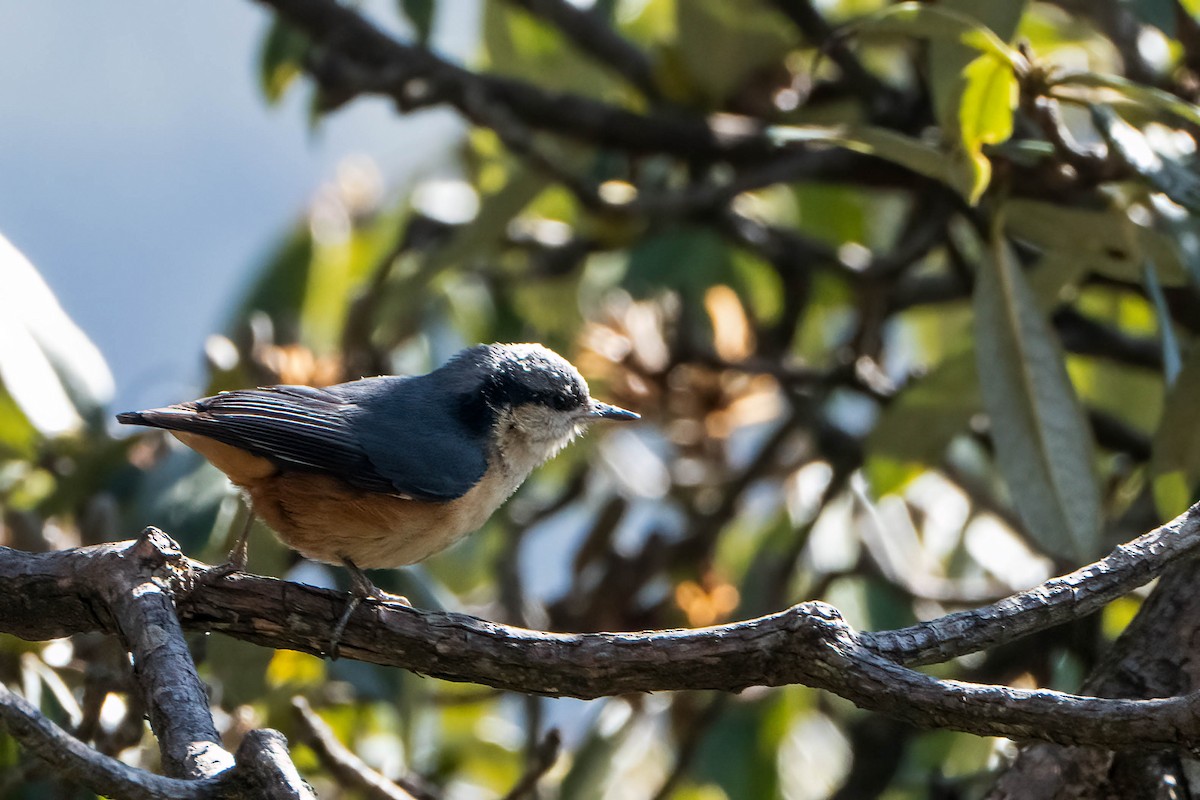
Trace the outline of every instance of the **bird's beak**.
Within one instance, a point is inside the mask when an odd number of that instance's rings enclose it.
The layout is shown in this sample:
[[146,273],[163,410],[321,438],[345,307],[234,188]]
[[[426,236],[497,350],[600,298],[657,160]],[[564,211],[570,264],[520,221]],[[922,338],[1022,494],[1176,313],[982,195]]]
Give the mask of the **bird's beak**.
[[634,412],[615,406],[592,400],[587,416],[593,419],[632,420],[640,419],[640,415]]

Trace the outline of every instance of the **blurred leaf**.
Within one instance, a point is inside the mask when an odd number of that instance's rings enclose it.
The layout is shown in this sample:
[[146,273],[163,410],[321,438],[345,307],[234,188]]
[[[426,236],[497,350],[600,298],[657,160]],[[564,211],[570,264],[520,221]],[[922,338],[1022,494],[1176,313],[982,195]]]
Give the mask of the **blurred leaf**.
[[42,434],[52,436],[79,429],[85,419],[97,423],[113,392],[113,379],[104,358],[96,347],[65,313],[49,287],[31,263],[4,237],[0,236],[0,347],[0,384],[30,424]]
[[631,249],[624,286],[637,298],[652,296],[668,286],[678,291],[686,303],[697,309],[702,307],[704,295],[709,286],[727,281],[731,276],[732,263],[729,245],[718,235],[706,227],[680,226],[646,237]]
[[436,5],[435,0],[399,0],[400,11],[408,20],[413,27],[417,37],[417,42],[422,46],[427,46],[433,27]]
[[1174,384],[1182,368],[1182,357],[1178,341],[1175,335],[1173,320],[1162,287],[1158,280],[1154,264],[1151,262],[1146,265],[1144,273],[1144,284],[1148,295],[1154,305],[1159,331],[1159,337],[1163,353],[1164,376],[1168,388]]
[[731,3],[726,0],[687,0],[675,3],[677,32],[676,43],[683,66],[711,104],[720,105],[739,89],[756,73],[771,65],[777,65],[794,44],[791,27],[779,12],[766,3],[750,0]]
[[[968,431],[971,418],[981,412],[983,406],[976,374],[976,358],[973,350],[967,350],[944,360],[924,376],[913,380],[883,411],[875,427],[867,438],[868,474],[872,479],[872,488],[878,497],[903,487],[895,483],[906,474],[888,470],[873,473],[869,461],[882,457],[903,465],[914,464],[935,468],[942,463],[946,448],[955,436]],[[875,466],[881,470],[886,466],[882,463]]]
[[[969,177],[968,189],[964,194],[973,205],[990,183],[991,163],[982,151],[983,146],[1000,144],[1010,138],[1019,90],[1015,69],[1019,69],[1011,58],[989,52],[983,53],[951,38],[939,37],[931,40],[929,54],[930,87],[937,117],[941,123],[944,137],[953,147],[953,157]],[[1025,2],[996,3],[989,0],[945,0],[936,8],[959,15],[992,33],[998,40],[1007,41],[1013,37],[1025,7]]]
[[267,685],[273,688],[313,686],[322,683],[325,677],[324,660],[307,654],[286,650],[276,650],[270,660],[265,675]]
[[1011,248],[997,230],[990,254],[978,271],[974,297],[979,378],[1000,471],[1009,486],[1016,507],[1037,543],[1048,552],[1080,562],[1095,554],[1100,532],[1100,498],[1093,472],[1091,433],[1069,380],[1058,341],[1040,311]]
[[807,142],[832,144],[890,161],[918,174],[937,180],[968,197],[974,187],[973,175],[964,175],[962,168],[950,161],[944,151],[914,138],[885,129],[858,125],[838,126],[771,126],[767,133],[777,142]]
[[38,438],[38,432],[5,388],[0,381],[0,458],[31,459],[34,455]]
[[1112,152],[1134,171],[1146,179],[1151,186],[1167,195],[1176,203],[1195,213],[1200,213],[1200,176],[1186,166],[1155,151],[1148,139],[1136,128],[1123,120],[1111,107],[1101,104],[1091,105],[1093,123],[1100,132]]
[[[1024,57],[1015,49],[1010,47],[990,28],[969,14],[951,8],[946,4],[932,5],[919,2],[903,2],[886,8],[843,29],[840,34],[858,36],[880,34],[896,34],[958,43],[981,53],[989,53],[1003,60],[1015,71],[1022,73],[1029,67]],[[1002,4],[1012,6],[1018,4]]]
[[990,55],[981,55],[968,64],[962,71],[963,84],[957,118],[959,137],[964,154],[970,163],[974,179],[966,195],[969,202],[974,205],[990,183],[991,163],[983,153],[983,146],[1003,142],[1011,136],[1013,128],[1013,113],[1016,107],[1019,89],[1016,77],[1009,65]]
[[1156,27],[1169,37],[1176,37],[1176,0],[1135,0],[1124,4],[1143,22]]
[[766,732],[759,724],[759,717],[774,698],[752,702],[732,702],[704,735],[698,748],[692,772],[695,781],[715,783],[723,789],[730,800],[753,800],[778,796],[778,773],[774,764],[777,742],[762,741]]
[[624,85],[600,64],[565,41],[559,31],[532,14],[504,3],[488,2],[483,5],[483,42],[488,64],[494,73],[529,81],[546,89],[578,92],[592,97],[607,97],[621,94]]
[[288,23],[278,16],[274,16],[262,46],[259,61],[259,71],[260,87],[268,103],[277,103],[293,80],[301,74],[303,63],[311,45],[310,40],[306,34]]
[[234,328],[255,311],[264,311],[285,334],[280,340],[291,341],[298,337],[301,315],[313,257],[313,241],[307,223],[296,226],[268,257],[226,327]]
[[[1157,112],[1171,115],[1195,125],[1200,125],[1200,108],[1174,95],[1157,88],[1129,80],[1120,76],[1093,72],[1066,72],[1057,75],[1053,81],[1053,87],[1110,89],[1122,95],[1138,105]],[[1072,99],[1068,92],[1067,98]]]
[[1153,229],[1135,224],[1123,209],[1095,210],[1065,207],[1051,203],[1019,199],[1004,203],[1004,221],[1007,231],[1015,238],[1037,246],[1044,251],[1044,258],[1063,259],[1085,263],[1087,267],[1104,275],[1126,281],[1141,281],[1144,267],[1147,258],[1155,263],[1160,281],[1166,286],[1178,286],[1186,283],[1187,278],[1176,240]]
[[1200,476],[1200,400],[1200,348],[1194,348],[1185,362],[1173,386],[1168,393],[1160,424],[1153,440],[1151,468],[1153,478],[1152,493],[1161,519],[1166,520],[1178,515],[1191,505]]

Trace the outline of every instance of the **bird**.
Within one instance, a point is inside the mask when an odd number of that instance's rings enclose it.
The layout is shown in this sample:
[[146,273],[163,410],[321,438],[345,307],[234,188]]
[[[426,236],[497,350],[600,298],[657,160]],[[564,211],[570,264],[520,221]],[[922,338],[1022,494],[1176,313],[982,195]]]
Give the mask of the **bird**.
[[476,345],[460,351],[439,368],[424,375],[370,377],[321,388],[288,384],[230,391],[166,407],[117,414],[119,423],[165,429],[220,470],[245,494],[251,513],[226,566],[229,572],[246,568],[248,525],[257,516],[288,546],[310,560],[347,567],[351,576],[352,598],[334,630],[331,652],[359,601],[370,597],[408,601],[377,589],[362,569],[395,568],[420,562],[480,528],[538,466],[551,458],[596,420],[636,420],[639,414],[592,399],[587,382],[568,360],[538,343]]

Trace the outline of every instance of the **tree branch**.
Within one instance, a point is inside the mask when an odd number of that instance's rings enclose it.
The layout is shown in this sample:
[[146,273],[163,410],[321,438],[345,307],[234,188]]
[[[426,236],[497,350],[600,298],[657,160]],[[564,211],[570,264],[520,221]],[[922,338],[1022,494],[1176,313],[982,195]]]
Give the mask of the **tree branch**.
[[59,771],[61,776],[85,786],[105,796],[119,797],[123,800],[156,800],[167,797],[183,800],[204,800],[219,796],[220,782],[214,779],[193,781],[159,776],[130,766],[97,751],[72,736],[49,720],[23,698],[15,695],[0,683],[0,719],[7,730],[28,753],[44,761]]
[[[423,674],[530,693],[587,698],[633,692],[697,689],[739,690],[752,686],[800,683],[829,691],[917,725],[955,728],[980,734],[1119,747],[1133,744],[1200,745],[1199,696],[1191,695],[1160,700],[1115,700],[940,681],[901,666],[899,662],[926,663],[998,644],[1095,611],[1105,602],[1149,580],[1200,544],[1199,506],[1178,519],[1116,550],[1100,562],[981,610],[959,613],[899,631],[856,634],[833,607],[812,601],[772,615],[713,628],[632,633],[562,634],[537,632],[492,623],[459,614],[420,611],[365,601],[349,624],[341,641],[341,652],[358,660],[403,667]],[[175,585],[194,588],[176,600],[185,627],[221,632],[262,645],[321,654],[345,602],[341,593],[243,574],[205,580],[204,567],[180,558],[189,575]],[[34,555],[6,549],[0,559],[0,625],[23,637],[35,629],[43,639],[98,628],[114,632],[112,617],[91,611],[103,572],[86,566],[125,555],[119,545],[100,546]],[[39,618],[33,625],[18,610]],[[194,571],[202,580],[187,580]]]
[[333,0],[258,0],[311,37],[318,49],[318,59],[310,66],[314,76],[330,94],[342,102],[364,92],[392,97],[403,111],[448,103],[474,122],[472,96],[486,103],[500,103],[528,126],[583,139],[597,144],[638,153],[667,152],[693,159],[757,160],[778,151],[749,118],[733,125],[676,115],[638,113],[578,95],[550,92],[523,81],[475,73],[444,60],[429,51],[392,39],[356,12]]
[[414,796],[403,788],[370,767],[340,742],[329,727],[313,710],[305,698],[298,696],[293,698],[292,703],[302,734],[302,740],[312,748],[320,761],[342,786],[360,792],[368,800],[415,800]]

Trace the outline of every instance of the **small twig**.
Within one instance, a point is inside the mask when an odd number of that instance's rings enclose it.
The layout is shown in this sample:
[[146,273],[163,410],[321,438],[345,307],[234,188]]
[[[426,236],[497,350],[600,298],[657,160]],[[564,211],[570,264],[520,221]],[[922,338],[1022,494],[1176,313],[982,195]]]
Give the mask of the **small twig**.
[[520,800],[530,795],[536,787],[537,782],[552,768],[558,757],[561,742],[558,730],[552,728],[547,733],[535,750],[533,759],[524,773],[505,796],[502,800]]
[[314,712],[306,699],[297,695],[291,700],[301,731],[301,739],[311,747],[322,764],[342,786],[362,793],[367,800],[415,800],[414,795],[370,767],[342,744],[328,725]]

